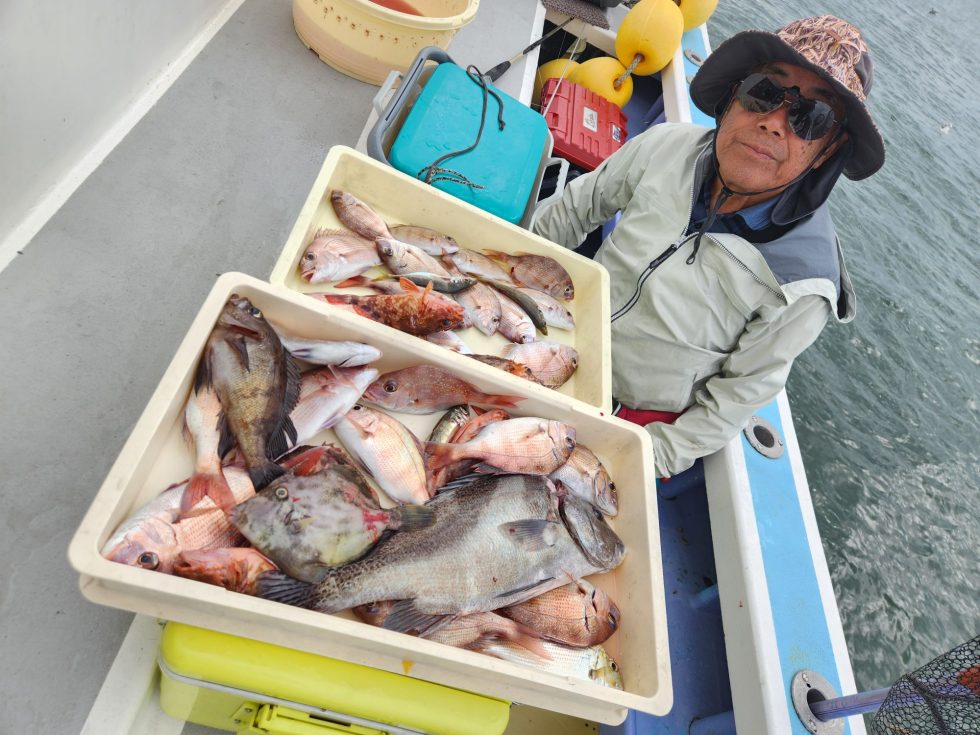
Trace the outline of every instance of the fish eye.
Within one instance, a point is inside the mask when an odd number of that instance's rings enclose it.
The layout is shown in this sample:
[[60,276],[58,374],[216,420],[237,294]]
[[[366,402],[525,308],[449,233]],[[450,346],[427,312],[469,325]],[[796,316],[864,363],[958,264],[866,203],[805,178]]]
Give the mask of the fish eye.
[[607,617],[607,621],[612,629],[614,630],[618,627],[618,622],[615,617],[615,616],[610,613]]
[[396,392],[398,388],[398,383],[394,380],[387,380],[383,385],[383,389],[388,393],[392,393]]
[[576,440],[569,436],[566,436],[565,441],[566,444],[569,448],[574,449],[576,444]]
[[307,261],[311,261],[311,262],[315,260],[315,256],[312,252],[305,254],[305,258]]
[[382,253],[386,256],[391,256],[395,253],[393,249],[390,245],[386,245],[382,247]]
[[258,308],[254,306],[250,308],[249,313],[253,316],[257,318],[262,318],[262,313]]
[[610,661],[610,667],[613,672],[618,672],[619,668],[615,661]]
[[564,289],[564,293],[569,296],[573,293],[573,289],[572,286],[566,286]]
[[358,411],[362,410],[362,406],[358,404],[355,404],[351,410]]
[[446,318],[441,321],[442,325],[447,327],[451,327],[453,323],[453,319]]
[[139,555],[137,562],[139,566],[148,569],[156,569],[159,565],[160,561],[158,556],[156,553],[147,551]]
[[576,356],[571,359],[571,363],[574,368],[577,368],[578,364],[578,360]]
[[278,486],[273,492],[276,498],[280,500],[286,500],[289,495],[287,488],[283,486]]

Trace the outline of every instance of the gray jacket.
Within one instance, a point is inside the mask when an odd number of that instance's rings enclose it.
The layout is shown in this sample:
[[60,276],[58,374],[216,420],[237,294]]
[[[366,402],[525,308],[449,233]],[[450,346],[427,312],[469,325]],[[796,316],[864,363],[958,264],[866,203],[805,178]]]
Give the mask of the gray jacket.
[[[571,181],[560,199],[540,213],[533,226],[535,232],[565,247],[576,248],[588,233],[620,212],[622,217],[595,257],[610,273],[612,311],[612,380],[614,397],[631,408],[685,413],[672,425],[652,423],[647,428],[653,440],[657,472],[665,477],[689,468],[697,458],[718,450],[737,434],[756,410],[775,398],[784,385],[794,359],[815,340],[830,317],[845,323],[855,315],[855,298],[825,203],[773,242],[755,245],[733,234],[705,234],[693,265],[686,262],[693,251],[693,238],[684,238],[712,137],[709,129],[683,124],[661,124],[634,138],[593,172]],[[648,265],[672,243],[680,243],[678,249],[651,272]]]

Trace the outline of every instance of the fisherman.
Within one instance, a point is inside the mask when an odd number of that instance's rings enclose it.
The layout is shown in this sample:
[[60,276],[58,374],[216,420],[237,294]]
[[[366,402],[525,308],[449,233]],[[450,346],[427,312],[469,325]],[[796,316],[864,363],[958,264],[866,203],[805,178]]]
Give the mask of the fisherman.
[[825,201],[841,173],[855,181],[871,176],[884,164],[884,143],[864,103],[872,84],[873,67],[866,43],[857,28],[831,15],[793,21],[776,32],[746,31],[731,37],[707,58],[689,86],[694,104],[717,120],[714,130],[688,124],[662,124],[634,137],[590,174],[577,177],[533,225],[535,232],[568,248],[578,247],[595,227],[622,213],[614,229],[603,242],[595,257],[610,273],[612,308],[612,378],[615,414],[646,427],[652,437],[659,476],[673,476],[731,441],[757,409],[774,399],[784,386],[794,359],[816,339],[830,317],[848,323],[855,316],[855,298]]

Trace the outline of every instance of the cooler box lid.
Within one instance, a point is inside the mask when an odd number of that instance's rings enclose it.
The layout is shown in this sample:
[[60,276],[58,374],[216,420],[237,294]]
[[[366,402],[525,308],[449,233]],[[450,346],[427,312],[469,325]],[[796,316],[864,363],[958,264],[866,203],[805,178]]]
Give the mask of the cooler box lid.
[[182,681],[194,680],[201,686],[215,685],[224,690],[238,690],[259,695],[257,699],[283,700],[340,713],[362,719],[419,731],[460,735],[500,735],[507,727],[511,703],[372,668],[179,623],[168,622],[161,639],[160,661],[164,676],[178,676]]
[[[444,171],[435,171],[429,183],[439,189],[512,223],[520,222],[528,205],[548,143],[548,128],[542,116],[487,82],[486,114],[479,142],[473,150],[448,159],[438,166]],[[424,182],[429,169],[442,155],[469,148],[477,140],[484,107],[484,93],[481,85],[462,68],[452,63],[441,63],[433,72],[408,115],[391,148],[389,160],[393,167]],[[498,127],[498,113],[502,114],[504,129]]]

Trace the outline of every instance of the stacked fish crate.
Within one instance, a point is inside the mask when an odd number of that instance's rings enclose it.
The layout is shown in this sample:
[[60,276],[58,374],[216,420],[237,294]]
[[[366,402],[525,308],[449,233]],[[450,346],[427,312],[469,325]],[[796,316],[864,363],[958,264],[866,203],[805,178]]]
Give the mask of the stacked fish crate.
[[[610,416],[609,279],[602,267],[353,151],[338,146],[331,150],[271,277],[271,284],[236,272],[220,276],[78,530],[70,548],[71,563],[80,572],[83,595],[96,602],[561,713],[605,723],[621,723],[629,708],[660,715],[670,709],[672,699],[652,448],[645,431]],[[583,552],[551,579],[530,578],[538,593],[564,585],[583,575],[619,605],[614,634],[602,645],[617,665],[620,688],[417,636],[423,615],[378,628],[361,621],[322,588],[278,574],[247,594],[148,568],[147,559],[127,545],[128,563],[110,547],[137,511],[162,498],[161,491],[202,471],[202,461],[182,436],[186,422],[192,434],[207,414],[199,367],[219,323],[246,337],[257,329],[248,325],[249,311],[283,335],[283,343],[310,375],[318,359],[313,347],[325,341],[357,343],[369,352],[367,378],[449,374],[464,384],[461,401],[486,408],[505,405],[508,417],[557,430],[560,456],[545,467],[473,452],[465,456],[517,475],[533,488],[563,487],[556,473],[575,446],[588,447],[600,460],[617,488],[618,512],[612,518],[545,489],[552,507],[534,528],[517,517],[501,520],[497,534],[511,533],[524,554],[546,553],[568,542]],[[397,284],[380,264],[352,289],[338,288],[336,281],[312,284],[301,276],[308,248],[325,231],[342,232],[346,226],[330,195],[342,192],[365,204],[386,226],[409,225],[449,234],[463,250],[495,252],[500,263],[518,254],[549,256],[561,264],[574,282],[574,298],[564,303],[574,320],[574,329],[550,329],[546,339],[575,350],[579,367],[568,379],[548,385],[510,373],[464,352],[495,356],[512,353],[505,338],[468,326],[457,335],[468,348],[461,353],[368,318],[347,295],[372,296],[377,283]],[[386,395],[388,382],[351,379],[341,381],[366,394],[355,411],[389,417],[421,443],[432,436],[446,408],[420,413]],[[357,419],[336,416],[329,429],[314,424],[298,441],[309,446],[342,446],[365,468],[374,460],[356,447]],[[433,485],[399,499],[399,482],[384,484],[382,467],[373,469],[379,513],[400,514],[403,502],[445,509],[443,492],[428,501]],[[265,477],[239,438],[240,465],[224,471],[236,503],[251,495],[248,480]],[[282,463],[292,476],[344,454],[321,449],[310,455],[292,453]],[[459,498],[475,488],[512,487],[514,475],[486,477],[454,492]],[[366,558],[379,560],[413,531],[405,530],[381,541]],[[463,456],[437,438],[421,456],[442,456],[444,465]],[[436,308],[444,298],[401,280],[400,287]],[[453,565],[440,563],[439,548],[429,548],[428,570],[435,581]],[[502,559],[480,559],[496,581],[510,573]],[[259,547],[261,533],[250,534],[241,510],[226,515]],[[531,595],[501,589],[500,607]],[[492,603],[463,604],[456,612],[495,609]],[[272,482],[258,497],[290,492]],[[236,319],[228,316],[235,299],[247,313]],[[187,522],[202,517],[199,509],[183,507]],[[460,578],[447,576],[441,586],[453,590]],[[377,602],[365,591],[353,604]]]

